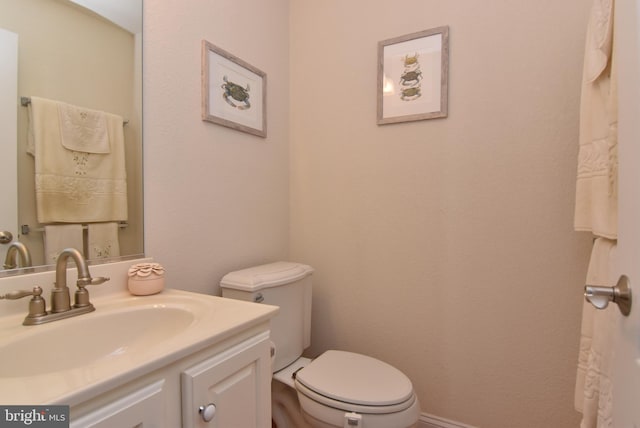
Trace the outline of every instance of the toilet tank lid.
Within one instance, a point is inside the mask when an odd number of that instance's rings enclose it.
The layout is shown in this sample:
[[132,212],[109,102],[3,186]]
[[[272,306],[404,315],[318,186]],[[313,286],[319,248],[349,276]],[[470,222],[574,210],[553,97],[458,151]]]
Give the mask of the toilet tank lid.
[[299,280],[313,273],[313,268],[307,265],[291,262],[275,262],[236,271],[229,273],[223,277],[220,283],[222,288],[242,290],[251,292],[266,288],[278,286]]

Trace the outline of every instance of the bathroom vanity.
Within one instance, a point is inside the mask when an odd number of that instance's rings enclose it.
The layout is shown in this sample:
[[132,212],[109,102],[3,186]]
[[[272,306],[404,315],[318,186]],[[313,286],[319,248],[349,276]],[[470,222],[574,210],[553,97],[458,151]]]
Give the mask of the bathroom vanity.
[[71,407],[71,427],[83,428],[90,427],[136,427],[140,426],[161,427],[229,427],[233,426],[252,427],[270,427],[270,367],[268,331],[258,332],[259,328],[242,331],[228,340],[218,343],[133,379],[126,379],[109,390],[87,401],[82,401]]
[[[279,311],[276,307],[169,289],[151,296],[132,296],[126,290],[126,271],[133,261],[91,266],[92,274],[112,277],[109,282],[89,289],[95,312],[36,326],[22,326],[28,304],[27,299],[0,302],[4,307],[0,317],[0,404],[38,405],[55,404],[70,405],[70,427],[224,427],[228,426],[271,427],[270,402],[271,362],[268,321]],[[0,294],[8,292],[11,288],[40,285],[46,297],[53,281],[52,271],[15,278],[0,278]],[[73,284],[75,268],[68,271],[69,284]]]

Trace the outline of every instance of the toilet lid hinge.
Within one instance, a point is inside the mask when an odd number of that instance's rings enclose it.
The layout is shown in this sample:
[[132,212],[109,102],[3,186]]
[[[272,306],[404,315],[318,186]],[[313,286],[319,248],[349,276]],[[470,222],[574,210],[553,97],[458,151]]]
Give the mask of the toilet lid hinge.
[[297,368],[293,373],[292,372],[291,378],[295,380],[297,375],[297,372],[304,368],[304,366]]

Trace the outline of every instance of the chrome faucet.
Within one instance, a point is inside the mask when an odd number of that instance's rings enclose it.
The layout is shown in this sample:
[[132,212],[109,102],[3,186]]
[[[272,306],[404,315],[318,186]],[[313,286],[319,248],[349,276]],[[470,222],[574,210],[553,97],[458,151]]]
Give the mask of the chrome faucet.
[[20,257],[21,267],[32,267],[32,263],[30,254],[27,248],[23,243],[17,241],[13,241],[8,247],[3,267],[5,269],[14,269],[18,267],[18,254]]
[[[56,264],[56,279],[51,294],[51,310],[47,313],[45,301],[41,296],[43,290],[37,286],[30,290],[20,290],[0,295],[0,299],[8,299],[13,300],[28,296],[32,296],[29,307],[29,312],[24,321],[23,325],[36,325],[70,317],[94,311],[95,307],[89,302],[89,294],[85,287],[89,285],[96,285],[106,282],[110,278],[102,277],[91,278],[86,261],[83,256],[76,248],[65,248],[58,256]],[[73,259],[78,271],[74,305],[71,307],[69,289],[67,285],[67,264],[69,256]]]

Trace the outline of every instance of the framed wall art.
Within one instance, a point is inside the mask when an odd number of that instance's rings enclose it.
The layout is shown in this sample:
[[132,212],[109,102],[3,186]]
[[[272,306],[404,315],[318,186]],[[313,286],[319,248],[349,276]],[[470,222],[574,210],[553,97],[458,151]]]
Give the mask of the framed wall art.
[[449,26],[444,26],[378,42],[377,116],[378,125],[447,117],[448,109]]
[[202,119],[211,122],[241,131],[265,138],[267,134],[266,107],[266,93],[267,77],[265,73],[230,53],[203,39],[202,44]]

